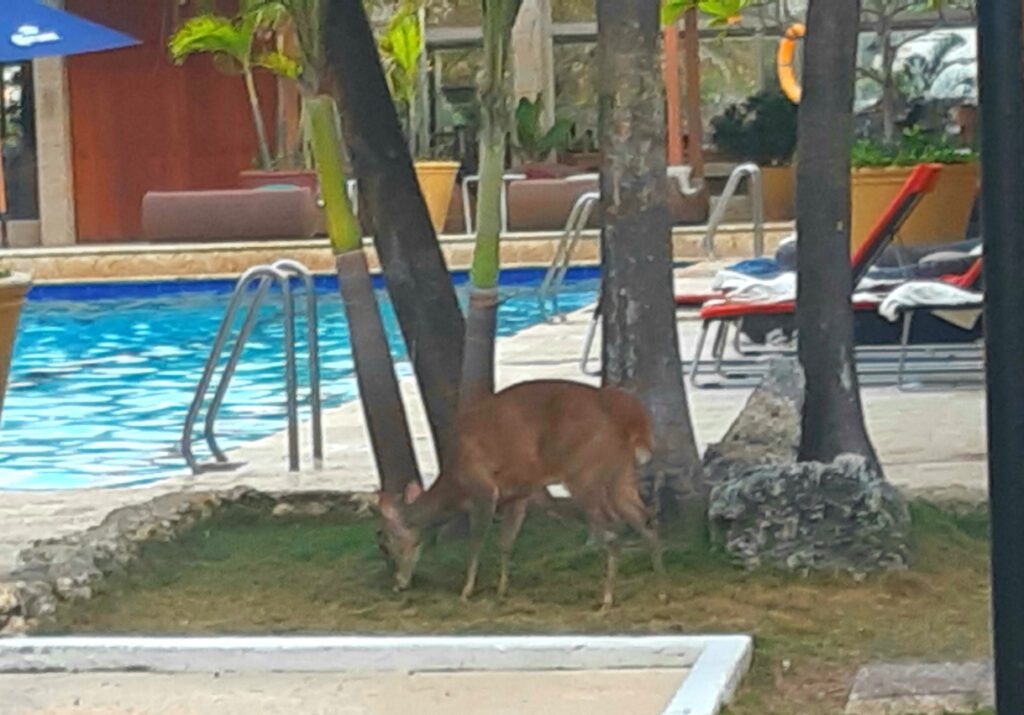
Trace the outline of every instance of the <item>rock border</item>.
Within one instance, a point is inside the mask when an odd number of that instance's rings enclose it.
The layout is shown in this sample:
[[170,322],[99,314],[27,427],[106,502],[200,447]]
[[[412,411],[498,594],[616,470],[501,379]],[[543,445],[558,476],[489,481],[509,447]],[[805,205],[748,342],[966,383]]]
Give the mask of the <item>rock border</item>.
[[209,491],[179,491],[111,511],[98,525],[59,538],[39,540],[20,552],[14,569],[0,576],[0,636],[22,635],[54,617],[59,602],[91,598],[96,584],[109,575],[123,571],[137,559],[142,544],[155,541],[171,541],[228,506],[249,505],[278,516],[291,515],[320,516],[339,509],[366,511],[373,498],[369,494],[318,491],[266,493],[243,485],[229,490]]

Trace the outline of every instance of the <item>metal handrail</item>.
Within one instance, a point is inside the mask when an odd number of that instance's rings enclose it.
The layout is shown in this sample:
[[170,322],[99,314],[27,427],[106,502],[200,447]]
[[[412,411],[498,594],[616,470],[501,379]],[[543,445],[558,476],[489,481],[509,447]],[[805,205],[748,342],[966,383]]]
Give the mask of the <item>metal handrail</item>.
[[[571,261],[572,255],[601,197],[600,192],[593,191],[582,194],[575,202],[568,217],[563,234],[556,248],[556,252],[541,284],[538,296],[542,317],[547,320],[551,312],[558,313],[558,292],[565,280]],[[552,307],[551,311],[547,310],[549,299]]]
[[724,190],[710,218],[703,242],[703,252],[710,258],[717,258],[714,248],[714,239],[729,203],[738,189],[741,181],[746,177],[749,181],[752,206],[754,237],[754,257],[761,257],[764,252],[764,225],[763,184],[761,170],[755,163],[745,163],[736,167],[731,173]]
[[[474,234],[473,215],[471,204],[470,184],[479,183],[480,177],[477,173],[463,177],[461,189],[465,231],[467,235]],[[501,231],[506,234],[509,229],[508,186],[509,182],[525,180],[527,175],[520,173],[505,173],[502,178],[502,190],[500,198]]]
[[323,446],[321,380],[319,364],[318,309],[315,283],[313,275],[305,265],[290,259],[282,259],[274,262],[273,267],[297,276],[303,284],[306,302],[308,370],[309,374],[310,400],[313,454],[315,466],[321,468],[324,455]]
[[669,165],[667,169],[668,178],[674,182],[680,194],[684,197],[694,197],[701,193],[704,187],[704,180],[700,178],[693,179],[693,168],[688,165]]
[[[304,285],[306,296],[310,382],[314,457],[317,468],[322,465],[323,449],[316,297],[312,275],[303,265],[291,260],[281,260],[270,266],[257,266],[246,271],[237,283],[222,321],[185,421],[180,451],[194,474],[208,471],[234,468],[218,445],[214,434],[216,419],[245,346],[258,318],[259,309],[274,282],[280,287],[283,299],[284,335],[283,342],[285,351],[289,458],[289,470],[299,471],[298,397],[293,296],[290,279],[297,275]],[[254,283],[256,287],[245,318],[231,351],[204,422],[204,436],[216,460],[213,464],[200,464],[192,450],[192,435],[238,312]]]

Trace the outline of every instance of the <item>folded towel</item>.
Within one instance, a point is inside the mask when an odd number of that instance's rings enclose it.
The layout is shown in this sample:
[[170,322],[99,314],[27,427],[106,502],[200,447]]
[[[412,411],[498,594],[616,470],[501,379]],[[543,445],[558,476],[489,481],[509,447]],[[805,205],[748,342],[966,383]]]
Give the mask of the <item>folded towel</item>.
[[926,309],[930,307],[981,307],[983,302],[983,293],[961,289],[941,281],[913,281],[899,286],[889,293],[880,305],[878,313],[893,323],[898,319],[901,309]]

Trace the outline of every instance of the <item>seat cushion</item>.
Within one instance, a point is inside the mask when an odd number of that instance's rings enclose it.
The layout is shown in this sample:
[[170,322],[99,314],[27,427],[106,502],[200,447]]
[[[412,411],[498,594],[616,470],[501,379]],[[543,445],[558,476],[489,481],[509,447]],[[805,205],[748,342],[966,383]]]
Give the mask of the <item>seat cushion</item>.
[[144,238],[153,241],[202,241],[307,238],[314,235],[319,211],[312,192],[304,188],[291,187],[274,190],[221,190],[205,191],[149,192],[143,197],[142,220]]

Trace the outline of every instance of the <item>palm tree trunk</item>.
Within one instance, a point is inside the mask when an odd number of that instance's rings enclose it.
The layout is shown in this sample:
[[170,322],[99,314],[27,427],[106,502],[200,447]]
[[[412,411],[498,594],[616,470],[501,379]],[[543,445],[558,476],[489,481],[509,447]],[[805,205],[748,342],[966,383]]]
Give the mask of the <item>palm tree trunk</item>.
[[357,381],[366,422],[383,490],[398,495],[409,482],[421,482],[405,412],[391,354],[373,289],[366,257],[362,249],[362,236],[345,191],[345,182],[341,162],[341,146],[336,127],[334,102],[330,97],[320,96],[307,100],[313,147],[325,208],[328,232],[335,258],[340,290],[348,321]]
[[480,78],[479,97],[481,109],[480,160],[480,178],[477,202],[477,232],[471,276],[471,289],[461,393],[461,399],[465,402],[494,391],[494,354],[498,298],[497,291],[500,264],[501,200],[506,149],[510,115],[506,72],[512,27],[520,4],[519,0],[486,0],[483,4],[484,68]]
[[805,374],[806,385],[799,459],[830,462],[843,453],[861,454],[878,464],[863,419],[854,354],[854,322],[851,304],[852,276],[850,265],[850,150],[853,134],[853,110],[859,0],[812,0],[809,7],[803,83],[804,90],[799,112],[797,198],[798,254],[798,294],[796,318],[799,337],[799,358]]
[[267,132],[251,67],[246,65],[242,68],[251,111],[257,136],[258,150],[262,169],[270,169],[273,163],[268,141]]
[[654,456],[642,475],[644,491],[664,515],[672,514],[676,505],[698,538],[705,534],[707,490],[690,420],[679,352],[673,294],[671,227],[667,201],[665,105],[659,67],[659,0],[598,0],[598,67],[602,160],[601,183],[604,229],[602,235],[603,273],[603,381],[634,392],[645,404],[654,426]]
[[454,422],[458,401],[465,324],[446,265],[417,182],[412,161],[380,63],[376,43],[361,0],[329,0],[327,10],[325,40],[343,122],[343,131],[364,200],[376,229],[375,244],[424,401],[441,467],[449,462],[454,442]]

